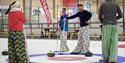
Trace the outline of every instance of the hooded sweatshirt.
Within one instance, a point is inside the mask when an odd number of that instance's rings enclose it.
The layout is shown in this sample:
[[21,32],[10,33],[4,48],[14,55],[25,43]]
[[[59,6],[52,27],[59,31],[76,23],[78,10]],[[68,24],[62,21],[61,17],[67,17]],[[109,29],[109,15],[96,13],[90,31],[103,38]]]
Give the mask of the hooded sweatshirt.
[[99,9],[99,18],[100,22],[104,25],[109,24],[113,25],[117,25],[117,20],[121,18],[122,18],[122,13],[120,8],[119,5],[112,1],[115,1],[113,0],[106,0],[106,2],[102,3]]
[[20,5],[18,1],[16,1],[16,3],[12,5],[9,13],[8,14],[8,21],[9,31],[18,31],[22,32],[23,30],[23,26],[26,21],[26,19],[20,8]]

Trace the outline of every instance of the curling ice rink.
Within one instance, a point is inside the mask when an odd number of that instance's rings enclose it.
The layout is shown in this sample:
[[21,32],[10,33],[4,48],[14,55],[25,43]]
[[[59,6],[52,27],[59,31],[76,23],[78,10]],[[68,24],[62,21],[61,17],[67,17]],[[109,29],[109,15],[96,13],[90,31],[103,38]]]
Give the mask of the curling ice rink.
[[[93,51],[94,55],[95,56],[90,57],[86,57],[83,55],[71,55],[67,53],[69,53],[74,49],[77,43],[77,40],[68,40],[68,46],[70,49],[70,51],[63,54],[66,54],[64,55],[56,55],[56,56],[52,58],[48,58],[46,54],[51,50],[52,51],[60,50],[59,49],[60,42],[59,40],[57,44],[57,40],[43,39],[27,39],[26,42],[27,40],[28,47],[28,51],[30,58],[31,63],[100,63],[99,61],[101,58],[101,41],[91,41],[91,45],[90,49],[92,53]],[[125,63],[125,42],[121,41],[123,42],[119,42],[118,57],[118,62],[116,63]],[[8,42],[7,38],[0,38],[0,47],[1,47],[0,51],[4,51],[2,50],[7,49],[7,43],[8,45],[7,41]],[[8,57],[6,56],[1,56],[0,60],[2,61],[0,63],[8,63],[7,60]]]

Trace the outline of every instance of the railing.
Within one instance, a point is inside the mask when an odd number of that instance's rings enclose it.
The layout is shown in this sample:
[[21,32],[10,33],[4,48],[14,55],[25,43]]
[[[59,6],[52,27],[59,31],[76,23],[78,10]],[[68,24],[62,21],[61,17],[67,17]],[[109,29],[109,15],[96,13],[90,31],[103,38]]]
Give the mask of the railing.
[[[38,29],[39,30],[41,31],[39,35],[39,33],[31,32],[30,30],[29,34],[26,35],[29,36],[31,38],[35,38],[36,36],[42,38],[49,38],[49,39],[53,37],[56,38],[58,35],[57,30],[58,32],[59,28],[57,24],[59,23],[53,23],[51,27],[48,28],[47,24],[48,25],[47,23],[31,23],[33,24],[28,23],[26,24],[25,25],[25,29],[34,30]],[[77,35],[79,26],[75,26],[75,25],[79,25],[79,23],[69,23],[69,30],[68,35],[69,39],[74,39],[74,36],[76,40],[77,39]],[[100,24],[99,22],[91,22],[90,24],[90,28],[93,29],[100,29],[99,23]],[[97,33],[99,32],[95,32],[91,33],[91,38],[93,38],[93,40],[97,40],[100,39],[100,34]],[[0,32],[0,35],[1,37],[6,36],[8,35],[6,29],[7,31],[7,24],[3,24],[4,31],[2,32]],[[121,32],[119,35],[120,40],[124,40],[125,38],[124,36],[125,34]],[[92,27],[91,24],[96,24],[99,26]],[[122,22],[117,22],[120,24],[122,24]],[[124,25],[120,25],[121,27]]]

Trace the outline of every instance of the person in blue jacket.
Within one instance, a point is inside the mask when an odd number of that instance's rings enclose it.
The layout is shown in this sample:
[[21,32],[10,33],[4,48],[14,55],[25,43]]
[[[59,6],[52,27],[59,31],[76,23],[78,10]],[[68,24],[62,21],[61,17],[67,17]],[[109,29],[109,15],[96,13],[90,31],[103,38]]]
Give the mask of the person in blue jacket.
[[62,14],[60,18],[59,25],[61,30],[60,39],[61,42],[60,47],[60,51],[65,51],[63,52],[69,51],[69,49],[67,45],[67,39],[68,25],[68,19],[65,19],[69,16],[66,14],[66,8],[63,8],[62,10]]

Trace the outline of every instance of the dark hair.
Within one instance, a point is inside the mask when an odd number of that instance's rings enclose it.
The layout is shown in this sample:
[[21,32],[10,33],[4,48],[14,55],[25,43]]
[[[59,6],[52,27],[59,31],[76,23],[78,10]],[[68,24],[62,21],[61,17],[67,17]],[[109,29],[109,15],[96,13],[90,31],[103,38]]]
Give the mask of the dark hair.
[[62,9],[66,11],[66,8],[64,8]]
[[6,16],[8,14],[11,8],[11,6],[15,4],[17,2],[15,1],[10,4],[8,9],[5,14]]
[[79,4],[76,6],[82,6],[83,8],[83,4]]

